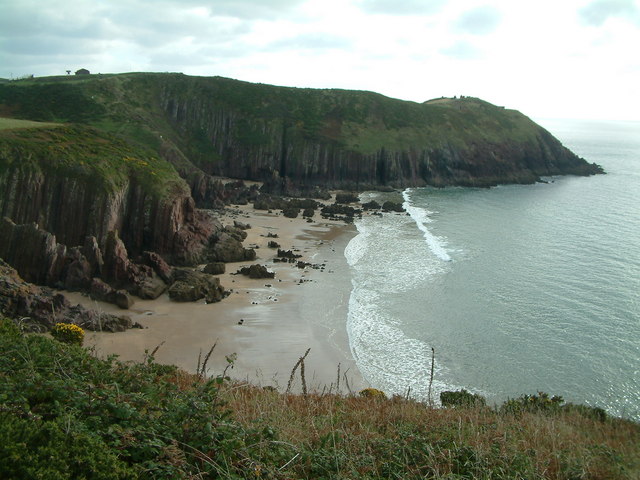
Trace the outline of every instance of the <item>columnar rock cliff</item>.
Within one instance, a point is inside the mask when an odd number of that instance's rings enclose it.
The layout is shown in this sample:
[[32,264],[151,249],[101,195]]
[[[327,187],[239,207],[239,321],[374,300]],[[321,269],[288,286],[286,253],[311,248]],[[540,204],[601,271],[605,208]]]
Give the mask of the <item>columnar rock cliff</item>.
[[0,216],[9,218],[17,224],[35,223],[42,229],[55,235],[59,243],[69,246],[83,245],[87,236],[95,236],[102,248],[110,231],[119,231],[131,255],[138,255],[144,250],[153,250],[175,261],[187,262],[196,258],[208,244],[209,237],[221,226],[196,209],[188,187],[165,162],[109,138],[93,130],[67,127],[52,129],[4,130],[0,135]]
[[[420,104],[392,99],[369,92],[285,88],[220,78],[189,77],[181,74],[125,74],[110,76],[92,76],[74,81],[64,78],[34,80],[19,86],[0,85],[0,108],[22,118],[89,123],[151,148],[170,161],[190,185],[197,201],[210,205],[219,200],[220,186],[207,179],[206,174],[253,180],[285,178],[297,185],[365,188],[381,186],[460,185],[486,186],[501,183],[532,182],[545,175],[571,174],[586,175],[602,172],[600,168],[577,157],[545,130],[517,111],[498,107],[475,98],[442,98]],[[67,100],[63,103],[50,100],[54,94]]]

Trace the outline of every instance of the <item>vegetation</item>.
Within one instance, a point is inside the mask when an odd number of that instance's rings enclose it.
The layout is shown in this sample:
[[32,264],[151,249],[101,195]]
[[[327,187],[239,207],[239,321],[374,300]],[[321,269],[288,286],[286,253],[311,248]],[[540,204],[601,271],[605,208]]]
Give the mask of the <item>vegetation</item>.
[[56,323],[50,332],[53,338],[60,342],[75,345],[82,346],[84,339],[84,330],[80,327],[76,325],[67,323]]
[[[286,142],[295,150],[308,142],[342,149],[368,156],[380,151],[405,152],[437,149],[444,146],[469,147],[478,142],[536,141],[540,128],[519,112],[495,106],[476,98],[439,99],[421,104],[389,98],[372,92],[331,89],[292,88],[250,83],[219,77],[190,77],[180,74],[129,73],[116,75],[87,75],[80,79],[75,76],[28,79],[0,85],[0,113],[6,110],[13,117],[33,120],[84,123],[117,135],[129,141],[158,151],[163,139],[174,142],[190,161],[207,171],[215,173],[230,141],[236,151],[274,153]],[[220,113],[233,118],[227,123],[220,119]]]
[[[101,191],[112,192],[122,187],[126,182],[133,181],[140,185],[148,193],[154,196],[163,196],[170,192],[188,192],[188,188],[172,166],[153,152],[145,148],[133,146],[122,139],[93,128],[71,124],[52,127],[44,125],[37,128],[10,128],[0,129],[0,173],[12,168],[27,169],[66,178],[77,179]],[[4,120],[4,125],[20,125],[20,121]]]
[[597,414],[590,407],[567,406],[542,394],[521,397],[510,404],[537,404],[539,408],[489,408],[479,405],[439,409],[399,397],[387,399],[380,395],[344,395],[326,394],[288,395],[250,385],[233,383],[221,376],[213,378],[188,374],[174,367],[155,364],[152,354],[141,364],[120,363],[114,357],[102,361],[83,348],[36,335],[23,335],[12,321],[0,320],[0,447],[0,470],[4,478],[95,478],[102,479],[167,478],[382,479],[634,479],[640,474],[640,425]]

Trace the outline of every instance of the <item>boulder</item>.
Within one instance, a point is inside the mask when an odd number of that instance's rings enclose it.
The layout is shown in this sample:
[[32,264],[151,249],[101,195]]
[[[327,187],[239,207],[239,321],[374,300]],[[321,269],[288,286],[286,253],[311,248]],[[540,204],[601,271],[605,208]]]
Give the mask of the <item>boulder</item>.
[[167,285],[154,271],[150,277],[146,277],[144,281],[138,286],[137,295],[142,299],[155,299],[162,295],[167,289]]
[[119,308],[124,309],[128,309],[134,304],[134,300],[129,294],[129,293],[124,290],[117,290],[114,294],[114,302]]
[[115,290],[109,285],[100,279],[98,278],[93,278],[91,281],[89,293],[90,297],[94,300],[106,302],[110,303],[114,303]]
[[251,225],[240,222],[236,220],[235,222],[234,220],[234,227],[235,227],[242,230],[246,230],[251,228]]
[[93,269],[90,263],[82,253],[80,248],[74,247],[68,251],[67,258],[67,262],[64,273],[64,286],[66,290],[73,291],[80,291],[88,289],[91,285],[92,273]]
[[229,263],[227,262],[234,262],[252,260],[257,256],[254,250],[244,248],[240,240],[239,240],[227,232],[223,232],[219,236],[212,249],[210,257],[212,261]]
[[17,321],[24,330],[34,332],[45,332],[51,329],[57,322],[73,323],[87,330],[102,331],[121,331],[134,325],[129,317],[97,312],[85,308],[80,305],[72,306],[63,295],[55,293],[47,288],[42,288],[24,281],[15,270],[0,258],[0,314]]
[[157,275],[166,283],[170,283],[171,279],[171,275],[172,269],[164,259],[158,254],[154,252],[144,251],[142,257],[144,264],[152,268]]
[[92,236],[87,236],[83,247],[82,248],[82,253],[90,265],[91,271],[91,277],[95,277],[101,275],[104,262],[101,250],[100,249],[96,237]]
[[226,270],[225,265],[225,263],[221,262],[213,262],[208,264],[204,266],[203,272],[208,274],[215,275],[224,274]]
[[183,268],[175,268],[173,272],[173,282],[168,291],[171,300],[180,302],[195,301],[204,298],[207,303],[211,303],[221,301],[227,294],[220,283],[219,278],[208,274]]
[[274,278],[276,273],[268,271],[266,267],[258,264],[254,264],[248,267],[243,267],[236,272],[239,274],[241,274],[253,279],[270,278]]

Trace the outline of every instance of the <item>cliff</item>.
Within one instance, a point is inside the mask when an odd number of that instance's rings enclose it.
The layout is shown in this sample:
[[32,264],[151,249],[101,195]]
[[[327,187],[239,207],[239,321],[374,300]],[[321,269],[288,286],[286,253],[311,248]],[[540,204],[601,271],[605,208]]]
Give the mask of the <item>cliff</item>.
[[263,181],[286,177],[295,185],[353,188],[462,185],[487,186],[502,183],[531,183],[541,176],[567,174],[588,175],[603,172],[600,168],[574,155],[548,132],[517,111],[501,108],[475,98],[438,99],[420,104],[392,99],[370,92],[289,88],[249,83],[218,77],[188,77],[183,74],[132,74],[93,76],[81,79],[61,77],[37,79],[0,85],[0,113],[6,112],[17,118],[46,121],[69,121],[87,123],[152,149],[170,162],[189,184],[197,203],[212,205],[221,200],[222,190],[208,175]]
[[17,224],[35,223],[42,229],[55,235],[59,243],[70,246],[83,245],[87,236],[94,236],[103,248],[109,231],[118,231],[131,255],[139,255],[145,250],[152,250],[176,262],[182,263],[194,260],[207,245],[210,236],[220,227],[196,209],[188,187],[171,165],[150,151],[133,147],[121,140],[94,129],[81,126],[62,125],[57,127],[0,130],[0,218],[7,217]]

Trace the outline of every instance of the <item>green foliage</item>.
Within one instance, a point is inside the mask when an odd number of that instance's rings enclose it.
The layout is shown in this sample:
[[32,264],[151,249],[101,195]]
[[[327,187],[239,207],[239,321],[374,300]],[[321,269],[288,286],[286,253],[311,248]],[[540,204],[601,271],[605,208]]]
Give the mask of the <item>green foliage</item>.
[[445,391],[440,394],[440,400],[443,406],[448,407],[473,407],[486,406],[486,399],[482,396],[478,394],[473,394],[463,389],[456,391]]
[[568,405],[557,409],[563,400],[541,393],[521,397],[506,404],[527,415],[505,415],[488,408],[464,407],[474,396],[468,392],[450,392],[459,404],[456,409],[436,409],[402,398],[386,399],[381,391],[367,388],[361,395],[343,396],[328,395],[282,396],[273,391],[247,385],[230,385],[225,377],[205,378],[180,372],[176,367],[157,364],[149,354],[142,364],[121,363],[112,358],[101,361],[79,346],[57,342],[40,335],[23,336],[14,322],[0,319],[0,471],[3,478],[63,479],[112,479],[251,478],[280,479],[307,478],[330,479],[571,479],[638,478],[640,427],[628,421],[598,418],[597,409]]
[[30,170],[67,179],[78,179],[99,192],[112,192],[121,187],[130,180],[139,185],[152,197],[159,198],[175,192],[188,192],[188,187],[169,163],[148,150],[135,147],[118,138],[95,129],[76,125],[65,125],[54,128],[7,130],[0,130],[0,172],[13,168]]
[[386,399],[386,395],[383,391],[373,388],[365,388],[359,392],[359,395],[363,397],[371,398],[375,398]]
[[3,321],[0,325],[0,422],[0,472],[14,472],[16,478],[185,478],[200,472],[206,478],[219,475],[237,479],[250,463],[260,463],[262,459],[251,457],[255,452],[273,455],[254,446],[263,442],[270,443],[276,434],[265,430],[246,429],[233,422],[219,397],[218,391],[224,380],[216,378],[205,381],[195,377],[180,382],[176,368],[158,365],[150,358],[144,364],[123,364],[113,359],[99,360],[80,347],[57,342],[41,336],[21,336],[12,325]]
[[105,108],[88,95],[81,85],[74,83],[58,83],[40,84],[28,82],[15,84],[0,84],[0,104],[6,105],[13,110],[16,110],[21,117],[26,119],[42,121],[85,122],[97,118],[105,113]]
[[544,392],[538,392],[538,394],[531,395],[527,394],[515,399],[511,399],[507,401],[502,405],[501,410],[506,413],[512,413],[516,414],[524,412],[533,412],[552,413],[559,412],[565,400],[560,396],[550,396]]
[[84,330],[77,325],[65,323],[56,323],[51,330],[52,337],[57,340],[64,343],[81,346],[84,340]]

